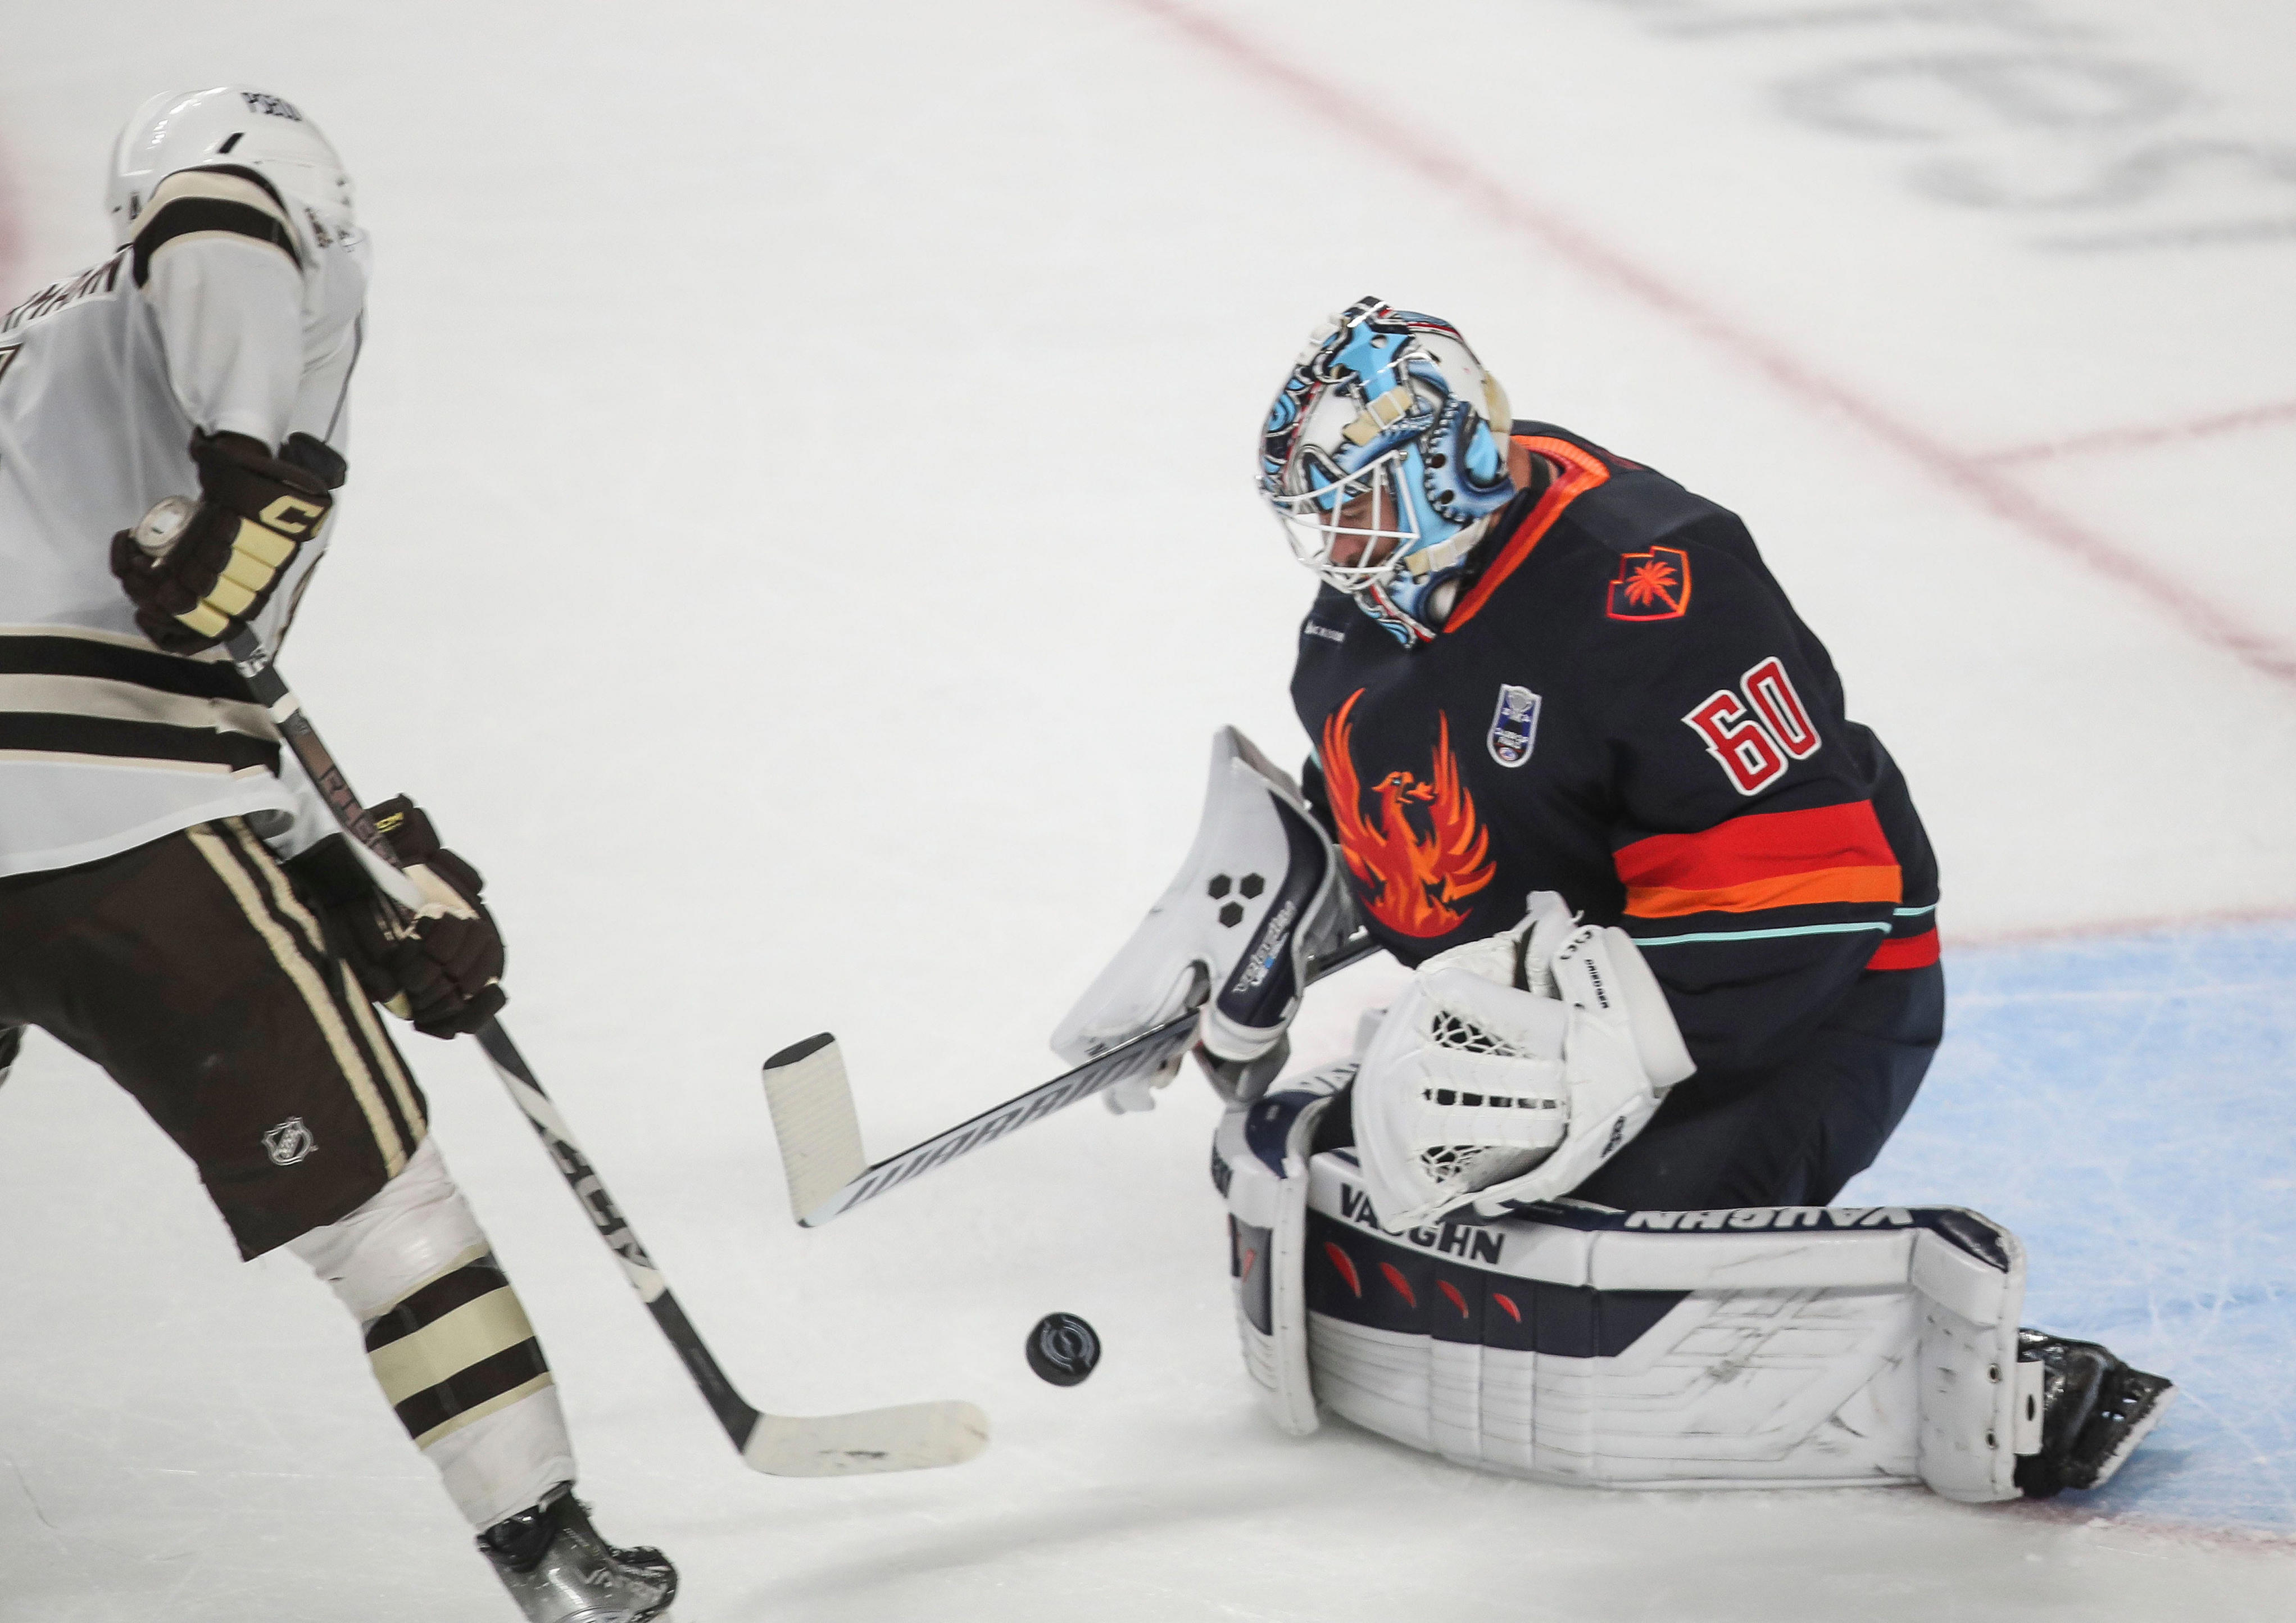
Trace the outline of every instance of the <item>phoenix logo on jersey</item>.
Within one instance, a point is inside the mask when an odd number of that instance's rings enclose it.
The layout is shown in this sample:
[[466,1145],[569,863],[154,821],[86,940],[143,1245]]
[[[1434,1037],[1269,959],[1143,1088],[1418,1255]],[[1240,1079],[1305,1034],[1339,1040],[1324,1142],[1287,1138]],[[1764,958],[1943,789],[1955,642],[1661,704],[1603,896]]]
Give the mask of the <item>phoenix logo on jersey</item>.
[[1423,939],[1443,936],[1465,922],[1468,914],[1454,906],[1489,885],[1496,870],[1488,857],[1488,836],[1462,782],[1448,736],[1447,717],[1439,715],[1439,734],[1428,783],[1402,769],[1388,773],[1374,786],[1377,807],[1366,816],[1363,804],[1361,777],[1352,755],[1352,711],[1365,692],[1358,688],[1326,722],[1322,731],[1321,751],[1344,859],[1357,881],[1365,909],[1374,920],[1402,935]]

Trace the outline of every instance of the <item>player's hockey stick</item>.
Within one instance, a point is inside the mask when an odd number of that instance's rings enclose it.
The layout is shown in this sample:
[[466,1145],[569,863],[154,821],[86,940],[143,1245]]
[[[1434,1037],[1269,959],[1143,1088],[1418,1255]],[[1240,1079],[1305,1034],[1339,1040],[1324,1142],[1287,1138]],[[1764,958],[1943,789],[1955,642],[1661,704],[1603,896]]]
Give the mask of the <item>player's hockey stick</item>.
[[[818,1226],[869,1200],[1040,1119],[1132,1078],[1152,1074],[1184,1053],[1194,1042],[1200,1010],[1192,1009],[1039,1086],[880,1162],[866,1162],[849,1086],[836,1039],[825,1032],[785,1048],[764,1062],[765,1087],[783,1162],[793,1217],[803,1226]],[[1378,948],[1367,931],[1358,930],[1327,955],[1308,963],[1304,980],[1310,983],[1368,955]]]
[[[491,1020],[476,1033],[481,1047],[729,1437],[746,1465],[778,1476],[824,1476],[921,1469],[959,1463],[978,1455],[988,1444],[988,1417],[977,1406],[963,1401],[930,1402],[825,1416],[791,1417],[759,1412],[740,1397],[668,1289],[667,1283],[500,1022]],[[373,823],[278,671],[268,651],[250,629],[227,639],[226,649],[258,701],[264,704],[345,831],[395,871],[397,856]]]

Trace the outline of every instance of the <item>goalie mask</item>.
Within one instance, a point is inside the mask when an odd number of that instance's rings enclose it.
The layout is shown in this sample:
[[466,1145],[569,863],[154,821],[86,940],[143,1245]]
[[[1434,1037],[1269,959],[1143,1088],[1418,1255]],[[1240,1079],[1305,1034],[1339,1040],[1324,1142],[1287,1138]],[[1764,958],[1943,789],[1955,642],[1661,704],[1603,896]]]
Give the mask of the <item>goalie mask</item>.
[[1259,482],[1300,561],[1340,590],[1407,647],[1431,639],[1440,619],[1438,594],[1456,583],[1490,520],[1514,495],[1505,447],[1510,416],[1505,397],[1455,329],[1437,318],[1398,309],[1366,296],[1315,334],[1274,401],[1263,432]]

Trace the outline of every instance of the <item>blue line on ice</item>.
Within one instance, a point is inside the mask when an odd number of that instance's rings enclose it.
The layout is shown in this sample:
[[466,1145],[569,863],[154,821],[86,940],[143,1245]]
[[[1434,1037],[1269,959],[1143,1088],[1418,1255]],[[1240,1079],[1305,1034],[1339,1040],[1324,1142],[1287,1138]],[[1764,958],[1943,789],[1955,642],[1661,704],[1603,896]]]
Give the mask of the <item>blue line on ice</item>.
[[1926,1202],[1968,1205],[2014,1228],[2030,1250],[2026,1324],[2103,1342],[2135,1365],[2170,1376],[2181,1389],[2168,1417],[2109,1488],[2061,1502],[2111,1515],[2296,1533],[2296,926],[2272,925],[1948,953],[1948,1036],[1920,1098],[1876,1165],[1841,1196],[1841,1203]]

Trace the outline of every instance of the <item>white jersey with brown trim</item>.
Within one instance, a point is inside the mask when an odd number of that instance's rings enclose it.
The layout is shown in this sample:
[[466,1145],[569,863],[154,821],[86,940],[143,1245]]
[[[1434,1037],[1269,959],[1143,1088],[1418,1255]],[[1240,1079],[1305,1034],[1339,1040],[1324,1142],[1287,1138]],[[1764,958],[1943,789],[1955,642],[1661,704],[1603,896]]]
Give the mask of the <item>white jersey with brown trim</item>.
[[[143,635],[109,561],[111,538],[162,498],[199,491],[188,446],[193,431],[242,433],[276,448],[299,431],[345,450],[348,389],[360,340],[368,256],[363,234],[326,224],[248,169],[224,166],[178,171],[155,188],[130,241],[98,266],[37,293],[0,318],[0,876],[86,863],[219,816],[249,815],[290,852],[324,831],[324,815],[265,711],[252,703],[221,651],[189,659],[161,653]],[[276,646],[327,538],[324,530],[306,545],[257,625],[266,643]]]

